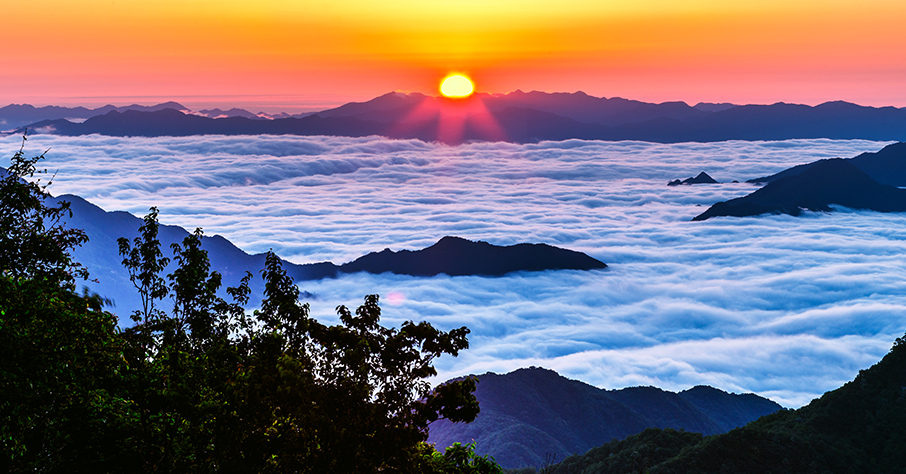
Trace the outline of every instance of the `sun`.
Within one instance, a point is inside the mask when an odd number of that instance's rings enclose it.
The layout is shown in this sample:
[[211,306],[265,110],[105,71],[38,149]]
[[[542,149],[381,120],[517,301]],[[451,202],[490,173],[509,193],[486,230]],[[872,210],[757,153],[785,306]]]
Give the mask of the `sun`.
[[440,91],[443,96],[451,98],[465,98],[471,95],[474,91],[474,86],[471,80],[463,74],[450,74],[442,80],[440,87]]

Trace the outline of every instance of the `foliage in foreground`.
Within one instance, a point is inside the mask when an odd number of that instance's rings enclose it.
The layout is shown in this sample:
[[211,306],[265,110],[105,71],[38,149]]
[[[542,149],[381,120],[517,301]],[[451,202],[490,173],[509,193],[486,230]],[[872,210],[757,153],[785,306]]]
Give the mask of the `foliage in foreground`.
[[[571,474],[644,473],[657,474],[740,473],[763,474],[794,473],[798,474],[847,473],[898,474],[904,472],[904,454],[906,450],[906,335],[896,341],[890,352],[876,365],[860,372],[856,379],[797,410],[782,410],[727,433],[707,437],[668,429],[649,429],[639,434],[595,448],[582,455],[568,457],[559,464],[545,467],[541,472],[548,474]],[[507,471],[513,474],[530,474],[538,471],[530,469]]]
[[[74,293],[76,278],[88,276],[69,256],[69,250],[85,241],[85,234],[61,226],[69,206],[46,207],[46,186],[21,179],[33,177],[41,157],[25,158],[20,149],[0,184],[0,449],[0,469],[9,472],[115,472],[490,473],[501,471],[491,459],[475,456],[470,446],[453,446],[442,455],[424,443],[429,423],[441,417],[454,421],[473,421],[478,411],[473,378],[430,388],[426,379],[436,374],[432,360],[444,354],[454,355],[468,347],[466,327],[443,333],[427,323],[405,322],[399,329],[381,327],[378,296],[370,294],[355,311],[337,307],[341,324],[328,326],[309,317],[309,306],[299,302],[299,291],[274,254],[268,254],[262,274],[266,289],[260,310],[247,314],[250,273],[238,288],[227,288],[232,303],[219,298],[220,275],[211,271],[199,230],[171,249],[179,268],[165,278],[160,273],[168,262],[157,239],[157,210],[152,208],[135,240],[120,239],[120,253],[143,302],[131,328],[119,330],[116,317],[102,309],[100,296]],[[170,296],[174,304],[168,313],[161,306]]]

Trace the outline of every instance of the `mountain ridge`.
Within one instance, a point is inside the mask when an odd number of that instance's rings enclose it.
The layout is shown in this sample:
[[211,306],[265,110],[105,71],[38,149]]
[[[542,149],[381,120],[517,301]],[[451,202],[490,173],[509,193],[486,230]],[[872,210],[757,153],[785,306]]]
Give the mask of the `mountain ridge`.
[[702,221],[712,217],[723,216],[743,217],[764,214],[786,214],[797,216],[804,210],[827,212],[832,211],[832,205],[882,212],[906,212],[906,190],[898,187],[906,185],[906,143],[897,143],[886,146],[878,152],[864,153],[849,159],[833,158],[795,166],[775,174],[748,181],[754,183],[767,183],[761,188],[746,196],[716,203],[704,212],[694,217],[692,221]]
[[[438,275],[495,277],[518,271],[579,270],[605,269],[608,265],[583,253],[542,244],[519,244],[508,246],[498,246],[482,241],[473,242],[459,237],[447,236],[426,249],[373,252],[341,265],[328,262],[297,264],[283,260],[284,270],[298,283],[360,272],[380,274],[387,272],[420,277],[428,277]],[[118,254],[117,238],[124,237],[131,240],[137,236],[143,219],[123,211],[106,211],[76,195],[61,195],[51,199],[69,201],[74,216],[66,221],[66,226],[85,230],[90,240],[73,251],[74,259],[87,266],[92,276],[101,282],[89,286],[103,296],[112,298],[117,308],[134,309],[140,307],[140,301]],[[203,236],[202,248],[208,251],[212,270],[222,273],[224,290],[228,286],[237,286],[247,270],[256,275],[264,266],[265,254],[248,254],[220,235]],[[161,249],[167,254],[172,243],[180,243],[190,233],[183,227],[160,224]],[[255,306],[264,290],[259,278],[253,278],[250,284],[252,291],[251,305]],[[163,273],[171,273],[175,268],[173,262]],[[307,297],[317,297],[309,293]]]
[[111,111],[117,111],[122,112],[127,110],[146,111],[157,111],[165,109],[189,110],[174,100],[150,106],[146,106],[135,104],[119,107],[111,105],[107,105],[93,109],[82,107],[75,107],[49,106],[36,107],[29,104],[10,104],[0,108],[0,127],[19,127],[37,122],[58,119],[87,119],[94,116],[106,114]]
[[[864,152],[854,157],[845,159],[867,174],[873,179],[881,184],[885,184],[902,187],[906,186],[906,142],[901,142],[888,145],[876,152]],[[799,174],[818,162],[812,162],[794,166],[772,175],[747,180],[747,182],[757,184],[765,184],[776,180],[780,178]]]
[[441,448],[453,442],[473,440],[478,454],[491,454],[505,469],[529,466],[541,467],[550,453],[556,462],[571,454],[580,453],[615,438],[623,438],[652,427],[682,429],[710,434],[725,432],[781,408],[778,404],[758,396],[730,394],[711,387],[695,387],[679,393],[669,392],[653,387],[634,387],[618,390],[603,390],[579,381],[568,379],[549,369],[530,367],[516,370],[504,375],[489,373],[477,376],[479,382],[475,393],[482,411],[471,424],[455,424],[439,420],[430,426],[429,441]]
[[718,104],[690,106],[683,102],[649,103],[619,98],[596,98],[583,93],[514,92],[507,94],[476,94],[468,99],[454,100],[417,94],[388,93],[365,102],[354,102],[316,113],[271,119],[236,108],[229,117],[218,109],[207,111],[214,118],[190,113],[180,116],[165,111],[111,110],[75,124],[62,118],[40,120],[15,129],[13,133],[23,133],[26,128],[34,133],[52,133],[62,135],[81,135],[94,133],[117,136],[179,136],[209,134],[270,134],[360,136],[371,135],[457,144],[476,140],[526,143],[547,140],[581,139],[594,140],[639,140],[662,143],[825,138],[836,139],[906,140],[906,108],[862,106],[840,101],[828,102],[814,106],[796,104],[746,105]]
[[[782,473],[865,473],[894,474],[903,472],[902,456],[906,449],[906,335],[895,341],[889,353],[873,366],[859,372],[855,379],[795,410],[781,410],[726,433],[707,437],[666,429],[653,429],[593,448],[583,454],[570,456],[544,471],[553,474],[584,472],[603,474],[633,472],[649,472],[653,474],[694,473],[718,474],[727,472],[743,474]],[[526,474],[536,471],[524,470]]]

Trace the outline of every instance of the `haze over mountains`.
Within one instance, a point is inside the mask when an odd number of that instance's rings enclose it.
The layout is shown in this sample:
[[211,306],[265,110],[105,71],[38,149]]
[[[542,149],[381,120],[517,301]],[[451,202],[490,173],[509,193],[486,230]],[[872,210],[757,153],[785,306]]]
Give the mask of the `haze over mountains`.
[[[731,140],[775,140],[807,138],[906,140],[906,109],[891,107],[866,107],[844,102],[830,102],[814,106],[780,103],[769,105],[701,104],[690,106],[682,102],[648,103],[618,98],[597,98],[581,93],[516,92],[500,95],[478,94],[464,100],[454,100],[413,93],[389,93],[363,103],[352,103],[306,116],[267,116],[236,109],[225,111],[217,109],[188,114],[178,111],[186,108],[174,103],[142,109],[133,107],[71,110],[47,109],[43,120],[35,120],[14,130],[20,134],[27,128],[32,132],[65,135],[100,134],[118,136],[181,136],[205,134],[278,134],[355,136],[378,135],[393,138],[411,138],[455,144],[474,140],[507,141],[522,143],[563,139],[634,140],[667,143],[691,141],[704,142]],[[9,106],[0,110],[0,118],[9,126],[40,116],[37,110],[25,110],[30,106]],[[65,120],[66,116],[88,118],[78,123]]]
[[37,107],[27,104],[11,104],[0,108],[0,128],[9,129],[40,121],[62,119],[72,119],[76,122],[92,117],[106,114],[113,111],[122,112],[129,110],[148,112],[170,109],[188,111],[188,109],[177,102],[170,101],[152,106],[143,106],[135,104],[127,106],[118,107],[109,105],[93,109],[82,107],[71,107],[51,106]]
[[11,104],[0,108],[0,130],[7,130],[24,126],[37,122],[50,120],[69,119],[75,123],[89,118],[115,111],[121,113],[126,111],[153,112],[167,109],[171,109],[209,118],[222,118],[236,116],[260,120],[279,118],[302,117],[310,114],[289,115],[285,113],[267,114],[262,112],[253,113],[243,109],[233,108],[225,111],[218,108],[207,110],[192,111],[178,102],[170,101],[152,106],[144,106],[136,104],[125,106],[119,106],[107,105],[97,108],[50,106],[37,107],[27,104]]

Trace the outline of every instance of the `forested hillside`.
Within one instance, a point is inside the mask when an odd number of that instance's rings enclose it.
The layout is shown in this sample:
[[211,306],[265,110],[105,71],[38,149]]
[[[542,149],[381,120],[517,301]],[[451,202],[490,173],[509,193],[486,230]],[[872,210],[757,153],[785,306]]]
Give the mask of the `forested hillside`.
[[[906,451],[906,335],[896,341],[889,354],[871,368],[860,372],[856,379],[797,410],[783,410],[725,434],[703,437],[699,434],[669,429],[650,429],[620,441],[614,441],[592,449],[581,455],[570,456],[558,464],[547,466],[545,472],[559,474],[582,473],[592,474],[641,473],[659,474],[732,473],[855,473],[892,474],[904,472],[903,455]],[[510,472],[531,473],[535,469],[524,469]]]
[[559,461],[572,454],[583,453],[598,445],[638,433],[648,428],[673,428],[710,435],[729,431],[782,408],[777,403],[753,394],[732,394],[710,387],[700,386],[676,393],[653,387],[633,387],[616,390],[606,390],[564,377],[551,370],[533,367],[501,375],[490,373],[477,376],[478,385],[475,394],[483,410],[471,424],[455,424],[441,419],[431,425],[429,440],[441,448],[460,440],[474,440],[477,453],[492,455],[504,468],[541,467],[550,461]]
[[[0,469],[5,472],[128,473],[133,472],[462,473],[492,473],[501,470],[492,460],[474,455],[469,446],[456,445],[441,455],[425,442],[428,423],[439,418],[470,422],[478,412],[472,378],[431,388],[425,379],[436,374],[432,362],[441,355],[455,355],[468,347],[466,327],[441,332],[429,324],[405,322],[397,330],[381,326],[378,295],[369,295],[358,309],[337,308],[341,324],[328,326],[309,317],[309,305],[299,301],[300,292],[273,253],[267,254],[263,271],[264,293],[260,309],[247,313],[243,306],[248,302],[250,273],[236,287],[228,288],[229,302],[217,296],[222,276],[210,269],[200,229],[169,249],[178,267],[167,275],[160,274],[170,261],[160,247],[156,209],[146,216],[138,238],[119,240],[121,258],[142,301],[142,308],[131,315],[135,325],[123,331],[101,296],[75,293],[76,284],[89,273],[70,257],[72,249],[87,240],[84,232],[60,225],[71,211],[68,203],[50,201],[45,176],[35,167],[42,157],[26,158],[21,149],[0,181]],[[167,295],[173,296],[173,307],[160,304]]]

